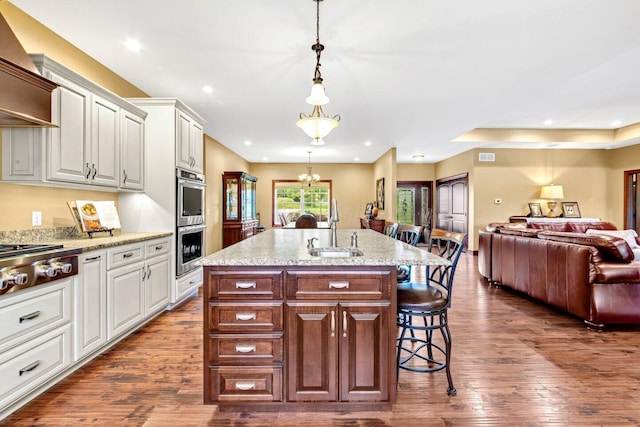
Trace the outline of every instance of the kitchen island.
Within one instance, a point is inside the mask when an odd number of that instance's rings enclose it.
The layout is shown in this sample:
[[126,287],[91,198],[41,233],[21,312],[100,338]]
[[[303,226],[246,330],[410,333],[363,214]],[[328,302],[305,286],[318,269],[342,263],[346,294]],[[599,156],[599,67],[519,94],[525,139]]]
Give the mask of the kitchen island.
[[330,248],[331,230],[307,229],[285,230],[271,229],[206,257],[201,262],[204,272],[204,404],[219,404],[221,410],[377,410],[390,408],[396,397],[395,342],[396,334],[396,265],[448,265],[447,260],[371,230],[337,230],[338,247],[351,247],[353,232],[357,233],[358,248],[363,255],[347,257],[333,251],[321,256],[310,255],[310,241],[317,248]]

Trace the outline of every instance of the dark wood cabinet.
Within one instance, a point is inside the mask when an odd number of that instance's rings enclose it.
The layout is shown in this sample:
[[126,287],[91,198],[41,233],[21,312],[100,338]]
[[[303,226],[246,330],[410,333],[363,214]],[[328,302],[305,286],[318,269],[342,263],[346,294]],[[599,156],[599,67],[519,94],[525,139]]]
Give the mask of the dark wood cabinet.
[[361,218],[360,223],[361,221],[361,229],[371,229],[378,232],[383,233],[384,233],[384,228],[386,224],[386,220],[382,219],[371,219]]
[[256,210],[256,178],[244,172],[223,172],[223,247],[226,247],[257,234],[258,220]]

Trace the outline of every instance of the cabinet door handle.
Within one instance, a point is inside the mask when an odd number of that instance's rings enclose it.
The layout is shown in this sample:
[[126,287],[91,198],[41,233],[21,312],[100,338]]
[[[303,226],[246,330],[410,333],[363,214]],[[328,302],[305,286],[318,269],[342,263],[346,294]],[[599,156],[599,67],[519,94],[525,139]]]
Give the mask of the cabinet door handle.
[[142,280],[144,281],[147,276],[146,271],[144,265],[142,268]]
[[147,267],[147,279],[149,279],[151,275],[151,271],[152,272],[150,268],[151,267]]
[[89,164],[88,162],[86,163],[87,173],[85,177],[87,179],[89,179],[89,177],[91,173],[91,167],[90,169]]
[[248,382],[246,383],[242,382],[238,382],[235,384],[237,390],[241,390],[245,391],[255,389],[256,387],[256,383],[254,382]]
[[252,313],[236,313],[235,316],[236,320],[244,321],[255,320],[256,320],[256,313],[254,312]]
[[347,338],[347,324],[348,326],[347,319],[347,314],[346,310],[344,311],[343,312],[343,326],[342,324],[343,330],[343,337]]
[[236,289],[245,289],[256,288],[257,284],[256,281],[252,281],[250,282],[236,282]]
[[332,289],[345,289],[349,288],[349,282],[347,281],[329,281],[329,288]]
[[334,337],[335,335],[335,326],[336,328],[335,319],[335,311],[332,310],[331,313],[331,337]]
[[35,361],[29,365],[19,370],[19,376],[21,376],[26,373],[32,371],[37,368],[40,364],[40,361]]
[[123,184],[127,184],[126,183],[128,176],[125,169],[124,171],[123,169]]
[[40,315],[40,311],[35,311],[33,312],[19,317],[19,323],[23,323],[25,321],[30,320],[36,318]]
[[93,173],[91,178],[92,180],[95,179],[97,172],[97,168],[96,170],[95,164],[92,164],[92,167]]
[[256,350],[256,346],[254,345],[236,345],[236,352],[241,353],[246,353],[255,352]]

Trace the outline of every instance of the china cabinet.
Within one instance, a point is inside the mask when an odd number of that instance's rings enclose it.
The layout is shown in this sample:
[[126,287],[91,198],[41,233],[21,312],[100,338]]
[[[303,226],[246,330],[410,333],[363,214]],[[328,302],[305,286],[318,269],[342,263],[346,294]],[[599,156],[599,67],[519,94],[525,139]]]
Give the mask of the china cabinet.
[[256,209],[256,178],[244,172],[223,172],[223,247],[226,247],[252,236],[256,233],[258,223]]

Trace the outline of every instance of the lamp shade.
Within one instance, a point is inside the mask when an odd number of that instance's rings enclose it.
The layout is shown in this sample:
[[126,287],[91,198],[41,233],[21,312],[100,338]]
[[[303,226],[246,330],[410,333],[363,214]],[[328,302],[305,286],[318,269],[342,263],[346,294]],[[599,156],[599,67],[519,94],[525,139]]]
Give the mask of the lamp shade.
[[301,119],[297,122],[297,126],[301,128],[308,136],[314,139],[321,139],[328,135],[332,129],[338,126],[338,121],[332,118],[315,116],[305,117]]
[[543,199],[564,199],[563,186],[561,185],[555,185],[552,184],[541,187],[540,198]]
[[311,89],[310,96],[306,98],[306,103],[313,105],[324,105],[328,103],[330,99],[326,95],[323,85],[320,83],[315,83]]

